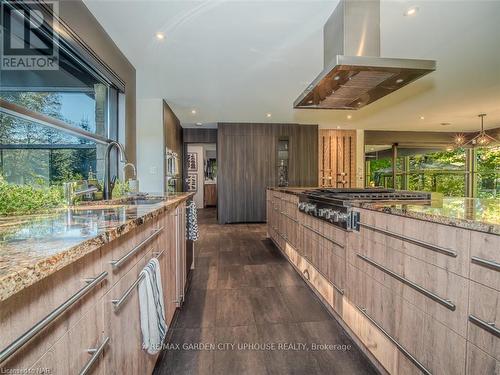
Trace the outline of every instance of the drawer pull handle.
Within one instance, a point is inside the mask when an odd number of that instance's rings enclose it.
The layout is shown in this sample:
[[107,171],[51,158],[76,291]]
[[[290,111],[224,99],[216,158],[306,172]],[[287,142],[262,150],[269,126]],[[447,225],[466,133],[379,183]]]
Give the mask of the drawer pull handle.
[[345,291],[344,289],[338,287],[337,285],[330,281],[330,282],[335,289],[342,295],[344,295]]
[[481,266],[492,269],[492,270],[499,271],[500,273],[500,263],[495,262],[495,261],[484,259],[478,257],[472,256],[471,259],[472,262]]
[[327,237],[312,227],[306,224],[303,224],[304,227],[309,230],[313,232],[324,239],[330,242],[339,247],[344,248],[344,245],[343,245],[338,242]]
[[400,351],[424,374],[429,375],[433,374],[421,363],[405,348],[394,338],[386,331],[367,313],[366,308],[360,307],[361,306],[356,306],[364,316],[384,334],[391,342],[395,344]]
[[[305,258],[311,266],[312,267],[314,267],[315,271],[318,273],[329,283],[342,295],[344,295],[345,291],[344,289],[340,288],[334,283],[321,271],[315,266],[312,263],[306,256]],[[308,270],[306,269],[304,272],[305,272]]]
[[150,236],[149,236],[126,254],[119,259],[117,260],[113,260],[110,262],[112,266],[113,269],[117,269],[121,266],[130,258],[155,238],[162,232],[164,228],[162,227],[158,229],[157,229],[152,232]]
[[54,321],[77,302],[101,283],[107,276],[108,272],[104,271],[96,277],[92,279],[87,279],[88,284],[79,290],[64,302],[15,340],[0,352],[0,363],[2,363],[15,353],[27,343],[35,336]]
[[306,268],[303,272],[304,275],[307,280],[310,280],[310,275],[308,270]]
[[85,375],[89,374],[91,369],[96,362],[97,362],[105,348],[108,344],[110,339],[107,336],[103,341],[99,347],[91,349],[88,349],[87,352],[92,355],[91,359],[89,360],[80,372],[79,374],[81,375]]
[[443,298],[432,292],[409,280],[403,277],[387,268],[367,257],[357,253],[357,256],[385,273],[416,290],[422,294],[439,303],[449,309],[455,312],[456,306],[449,300]]
[[469,321],[489,332],[497,337],[500,337],[500,329],[496,327],[495,323],[494,322],[488,323],[490,322],[486,322],[479,318],[473,315],[469,315]]
[[[139,276],[132,284],[124,293],[119,299],[115,299],[111,300],[111,301],[114,306],[114,311],[117,312],[135,289],[135,288],[144,277],[144,274],[140,274]],[[157,254],[156,252],[154,257],[158,258],[163,254],[165,250],[162,251],[158,253]]]
[[359,223],[360,226],[378,232],[385,234],[392,237],[400,239],[407,242],[412,243],[421,247],[423,247],[433,251],[438,252],[451,257],[457,257],[457,253],[455,251],[438,246],[419,240],[409,237],[390,231],[380,228],[367,224],[363,223]]
[[280,213],[296,223],[298,223],[298,220],[294,218],[286,213],[282,211]]

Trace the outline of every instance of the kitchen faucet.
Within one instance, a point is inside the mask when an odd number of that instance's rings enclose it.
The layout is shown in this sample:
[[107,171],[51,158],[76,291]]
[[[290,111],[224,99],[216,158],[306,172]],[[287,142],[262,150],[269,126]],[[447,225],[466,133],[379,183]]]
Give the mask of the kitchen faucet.
[[112,148],[115,147],[119,150],[120,154],[120,161],[125,164],[127,161],[125,153],[124,148],[121,144],[115,141],[111,141],[107,146],[105,154],[105,172],[103,192],[103,196],[104,200],[112,199],[112,193],[114,185],[111,181],[110,172],[110,153]]

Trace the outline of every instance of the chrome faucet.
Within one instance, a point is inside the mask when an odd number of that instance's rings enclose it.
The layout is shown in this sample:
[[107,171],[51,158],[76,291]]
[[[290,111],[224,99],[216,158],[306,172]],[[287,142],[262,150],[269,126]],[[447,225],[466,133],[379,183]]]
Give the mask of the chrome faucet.
[[[65,201],[67,205],[72,205],[75,203],[75,199],[80,196],[86,195],[92,198],[92,194],[98,192],[98,187],[88,187],[88,182],[89,181],[85,180],[80,182],[67,182],[63,183],[64,197]],[[82,185],[80,190],[76,190],[76,188],[79,183]]]
[[111,181],[110,172],[110,153],[112,148],[115,147],[119,150],[120,154],[120,161],[125,164],[127,161],[125,153],[124,148],[121,144],[115,141],[111,141],[108,145],[106,149],[105,156],[105,172],[103,192],[103,198],[106,200],[112,199],[112,193],[114,185],[114,182]]

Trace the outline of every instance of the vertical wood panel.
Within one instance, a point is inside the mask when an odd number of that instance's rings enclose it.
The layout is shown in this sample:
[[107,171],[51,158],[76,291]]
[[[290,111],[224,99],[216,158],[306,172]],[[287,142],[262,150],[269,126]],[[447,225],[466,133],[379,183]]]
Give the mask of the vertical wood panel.
[[309,125],[285,124],[246,124],[218,123],[218,153],[219,223],[252,222],[264,222],[266,218],[266,187],[277,185],[277,142],[280,137],[288,137],[290,150],[289,169],[289,186],[318,186],[318,131],[317,126]]
[[[356,186],[356,132],[352,130],[339,130],[321,129],[319,132],[320,141],[319,156],[319,174],[320,178],[319,182],[320,186],[346,188]],[[346,173],[343,177],[342,173]],[[346,181],[345,185],[342,181]]]

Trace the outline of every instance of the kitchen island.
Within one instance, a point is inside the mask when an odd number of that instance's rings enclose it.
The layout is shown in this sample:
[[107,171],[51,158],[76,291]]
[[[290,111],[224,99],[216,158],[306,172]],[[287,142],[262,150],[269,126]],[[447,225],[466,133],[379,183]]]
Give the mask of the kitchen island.
[[299,211],[297,207],[302,189],[284,188],[269,188],[267,194],[268,234],[274,242],[334,316],[339,321],[376,365],[383,371],[394,374],[492,374],[500,372],[500,342],[498,325],[500,321],[500,220],[496,201],[444,199],[440,208],[436,203],[396,202],[353,202],[353,211],[359,213],[359,230],[347,231],[326,221]]
[[[138,297],[134,291],[141,269],[154,257],[159,259],[167,325],[172,320],[176,307],[181,304],[184,293],[186,273],[185,211],[187,200],[192,197],[192,193],[182,193],[167,197],[116,200],[104,203],[95,202],[90,204],[55,210],[49,213],[14,217],[1,217],[0,222],[0,343],[0,366],[1,370],[45,368],[52,373],[66,374],[78,372],[91,363],[93,373],[151,373],[157,357],[146,353],[140,349],[142,341],[139,319]],[[99,349],[90,355],[86,349]]]

